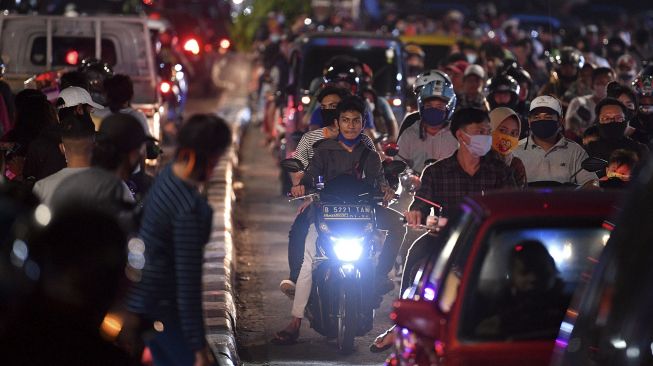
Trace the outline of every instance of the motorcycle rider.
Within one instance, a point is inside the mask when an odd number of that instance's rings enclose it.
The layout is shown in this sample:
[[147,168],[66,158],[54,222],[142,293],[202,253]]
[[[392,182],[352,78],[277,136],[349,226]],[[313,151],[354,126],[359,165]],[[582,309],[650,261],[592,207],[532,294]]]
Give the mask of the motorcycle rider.
[[554,65],[554,70],[550,74],[549,81],[539,91],[538,95],[552,95],[561,100],[567,90],[573,82],[577,79],[579,72],[585,63],[585,59],[580,51],[573,47],[563,47],[557,55],[550,58],[551,63]]
[[649,65],[640,71],[633,83],[634,88],[638,98],[637,114],[631,121],[630,126],[636,130],[630,136],[635,140],[649,146],[653,137],[653,65]]
[[485,100],[485,97],[482,92],[485,81],[485,70],[480,65],[472,64],[467,67],[464,71],[462,82],[462,90],[457,93],[457,109],[468,107],[479,108],[487,108],[487,104]]
[[568,107],[565,119],[565,135],[569,138],[579,142],[585,130],[594,123],[596,118],[595,109],[597,105],[607,94],[607,84],[614,80],[614,73],[611,68],[601,67],[596,69],[592,73],[592,94],[577,97],[571,100]]
[[511,76],[503,73],[495,76],[489,80],[486,86],[486,98],[490,108],[490,111],[498,107],[506,107],[516,111],[519,102],[520,90],[520,84]]
[[[336,123],[340,132],[336,139],[325,139],[317,143],[315,147],[315,154],[309,165],[301,182],[302,189],[307,186],[312,186],[315,178],[322,176],[327,184],[332,179],[344,174],[353,175],[385,193],[384,202],[390,201],[394,196],[394,191],[387,186],[378,154],[361,143],[363,136],[363,117],[365,110],[365,102],[358,96],[348,96],[337,106],[338,119]],[[312,266],[316,248],[313,242],[306,246],[304,260],[298,279],[297,288],[292,309],[292,320],[284,329],[276,333],[272,343],[285,345],[294,343],[298,337],[302,319],[310,295],[312,283]],[[380,208],[377,212],[377,226],[383,228],[392,225],[392,221],[400,222],[396,214],[392,211]],[[394,255],[389,263],[391,268]]]

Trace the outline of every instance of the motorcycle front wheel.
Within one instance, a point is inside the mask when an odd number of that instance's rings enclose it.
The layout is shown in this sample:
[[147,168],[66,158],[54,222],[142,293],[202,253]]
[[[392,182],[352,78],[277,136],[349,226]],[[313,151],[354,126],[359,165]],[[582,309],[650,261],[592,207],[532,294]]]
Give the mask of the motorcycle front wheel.
[[358,327],[358,319],[360,299],[360,292],[356,282],[351,280],[345,280],[340,287],[338,321],[338,332],[337,341],[339,350],[344,354],[352,353],[354,349],[354,339],[356,335]]

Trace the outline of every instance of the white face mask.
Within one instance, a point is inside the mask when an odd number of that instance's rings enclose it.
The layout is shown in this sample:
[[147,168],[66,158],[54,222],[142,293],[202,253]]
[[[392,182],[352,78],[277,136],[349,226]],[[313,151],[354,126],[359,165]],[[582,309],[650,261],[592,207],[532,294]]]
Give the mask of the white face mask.
[[461,141],[462,143],[473,156],[479,158],[485,155],[490,151],[492,144],[492,135],[470,135],[462,131],[470,140],[469,144],[464,143],[464,141]]

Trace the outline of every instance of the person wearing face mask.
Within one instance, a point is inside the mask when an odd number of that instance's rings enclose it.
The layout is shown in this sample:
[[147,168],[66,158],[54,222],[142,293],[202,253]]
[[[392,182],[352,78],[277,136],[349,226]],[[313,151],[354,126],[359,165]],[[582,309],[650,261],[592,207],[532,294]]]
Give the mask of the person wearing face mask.
[[515,156],[522,160],[525,167],[528,183],[539,182],[547,182],[570,183],[582,185],[597,178],[596,174],[581,169],[581,164],[588,156],[587,152],[578,144],[562,135],[562,127],[563,117],[562,106],[559,100],[551,96],[539,96],[531,102],[528,119],[531,133],[527,139],[523,140],[514,152]]
[[565,135],[569,138],[575,141],[579,141],[585,130],[594,123],[596,117],[594,112],[595,108],[599,101],[606,97],[607,93],[607,84],[614,80],[614,73],[611,68],[602,67],[595,69],[592,73],[592,94],[577,97],[571,100],[568,107],[565,122]]
[[[451,156],[426,167],[422,174],[422,185],[415,195],[442,205],[442,216],[447,217],[452,209],[467,196],[477,193],[516,187],[512,172],[506,164],[490,152],[492,145],[492,137],[489,115],[485,110],[473,108],[465,108],[457,111],[452,115],[450,132],[460,142],[460,147]],[[400,293],[404,292],[411,283],[415,268],[421,260],[437,253],[442,247],[442,243],[429,235],[424,235],[412,244],[405,261]],[[418,199],[414,199],[409,211],[405,213],[406,223],[410,226],[423,224],[432,206]],[[376,338],[369,348],[372,353],[381,352],[391,347],[394,341],[394,333],[391,328]]]
[[624,135],[624,132],[627,126],[626,116],[627,110],[626,106],[618,100],[613,98],[605,98],[596,106],[596,110],[599,133],[599,139],[588,144],[586,149],[590,157],[596,157],[607,161],[615,150],[621,149],[635,152],[640,160],[644,159],[648,153],[648,149],[645,145],[635,141]]
[[487,103],[482,92],[485,81],[485,70],[479,65],[469,65],[464,72],[462,82],[462,91],[457,93],[458,99],[457,109],[466,108],[468,107],[488,109]]
[[521,127],[520,119],[517,113],[511,109],[506,107],[498,107],[490,112],[489,117],[492,130],[492,149],[496,154],[498,158],[502,160],[512,169],[516,184],[522,188],[526,186],[527,182],[525,168],[522,161],[518,158],[514,157],[513,151],[518,147]]
[[653,136],[653,65],[646,67],[641,71],[633,82],[633,87],[635,90],[638,100],[637,112],[635,116],[631,121],[630,125],[634,130],[630,137],[650,147]]
[[623,54],[617,59],[616,68],[617,75],[617,79],[619,83],[625,86],[630,86],[637,74],[638,64],[637,60],[633,56],[629,54]]
[[457,101],[452,82],[445,73],[435,70],[431,70],[419,76],[414,88],[418,99],[419,112],[416,117],[420,117],[413,124],[406,128],[400,134],[398,141],[400,156],[396,159],[404,159],[413,170],[420,172],[424,169],[426,161],[430,159],[440,160],[451,156],[458,146],[456,139],[450,134],[449,121],[455,109]]
[[382,135],[387,135],[391,141],[396,141],[399,127],[395,116],[390,105],[385,98],[378,96],[375,90],[369,85],[362,89],[361,95],[365,100],[367,104],[367,108],[371,113],[373,117],[376,129],[376,132]]
[[626,136],[630,137],[636,129],[630,125],[634,119],[637,113],[637,97],[634,90],[628,86],[624,86],[615,81],[614,82],[609,83],[606,89],[607,91],[607,97],[614,98],[620,101],[627,108],[625,116],[627,125],[625,132]]

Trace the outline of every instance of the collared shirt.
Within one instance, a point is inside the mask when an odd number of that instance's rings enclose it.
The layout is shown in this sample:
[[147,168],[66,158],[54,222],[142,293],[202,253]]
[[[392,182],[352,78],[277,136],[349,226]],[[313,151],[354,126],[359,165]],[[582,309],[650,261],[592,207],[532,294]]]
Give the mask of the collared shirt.
[[435,135],[430,135],[424,131],[423,133],[424,139],[420,139],[420,131],[422,127],[420,122],[416,122],[406,129],[400,136],[398,142],[400,158],[404,158],[412,169],[421,173],[425,166],[425,162],[430,159],[434,159],[438,161],[451,156],[458,148],[458,142],[451,132],[447,125]]
[[[597,179],[596,174],[586,171],[581,168],[582,161],[588,158],[587,152],[578,144],[562,136],[557,143],[547,151],[542,148],[533,141],[532,137],[521,141],[519,146],[512,154],[522,160],[526,170],[526,176],[529,183],[541,181],[554,181],[562,183],[573,183],[581,185],[593,179]],[[576,177],[571,177],[577,172]]]
[[[481,157],[479,170],[472,176],[465,172],[458,161],[456,153],[425,168],[422,174],[422,184],[416,195],[442,205],[444,217],[460,202],[468,195],[506,188],[515,188],[516,186],[512,172],[506,164],[491,154]],[[409,209],[421,211],[423,215],[428,215],[432,206],[415,198]]]

